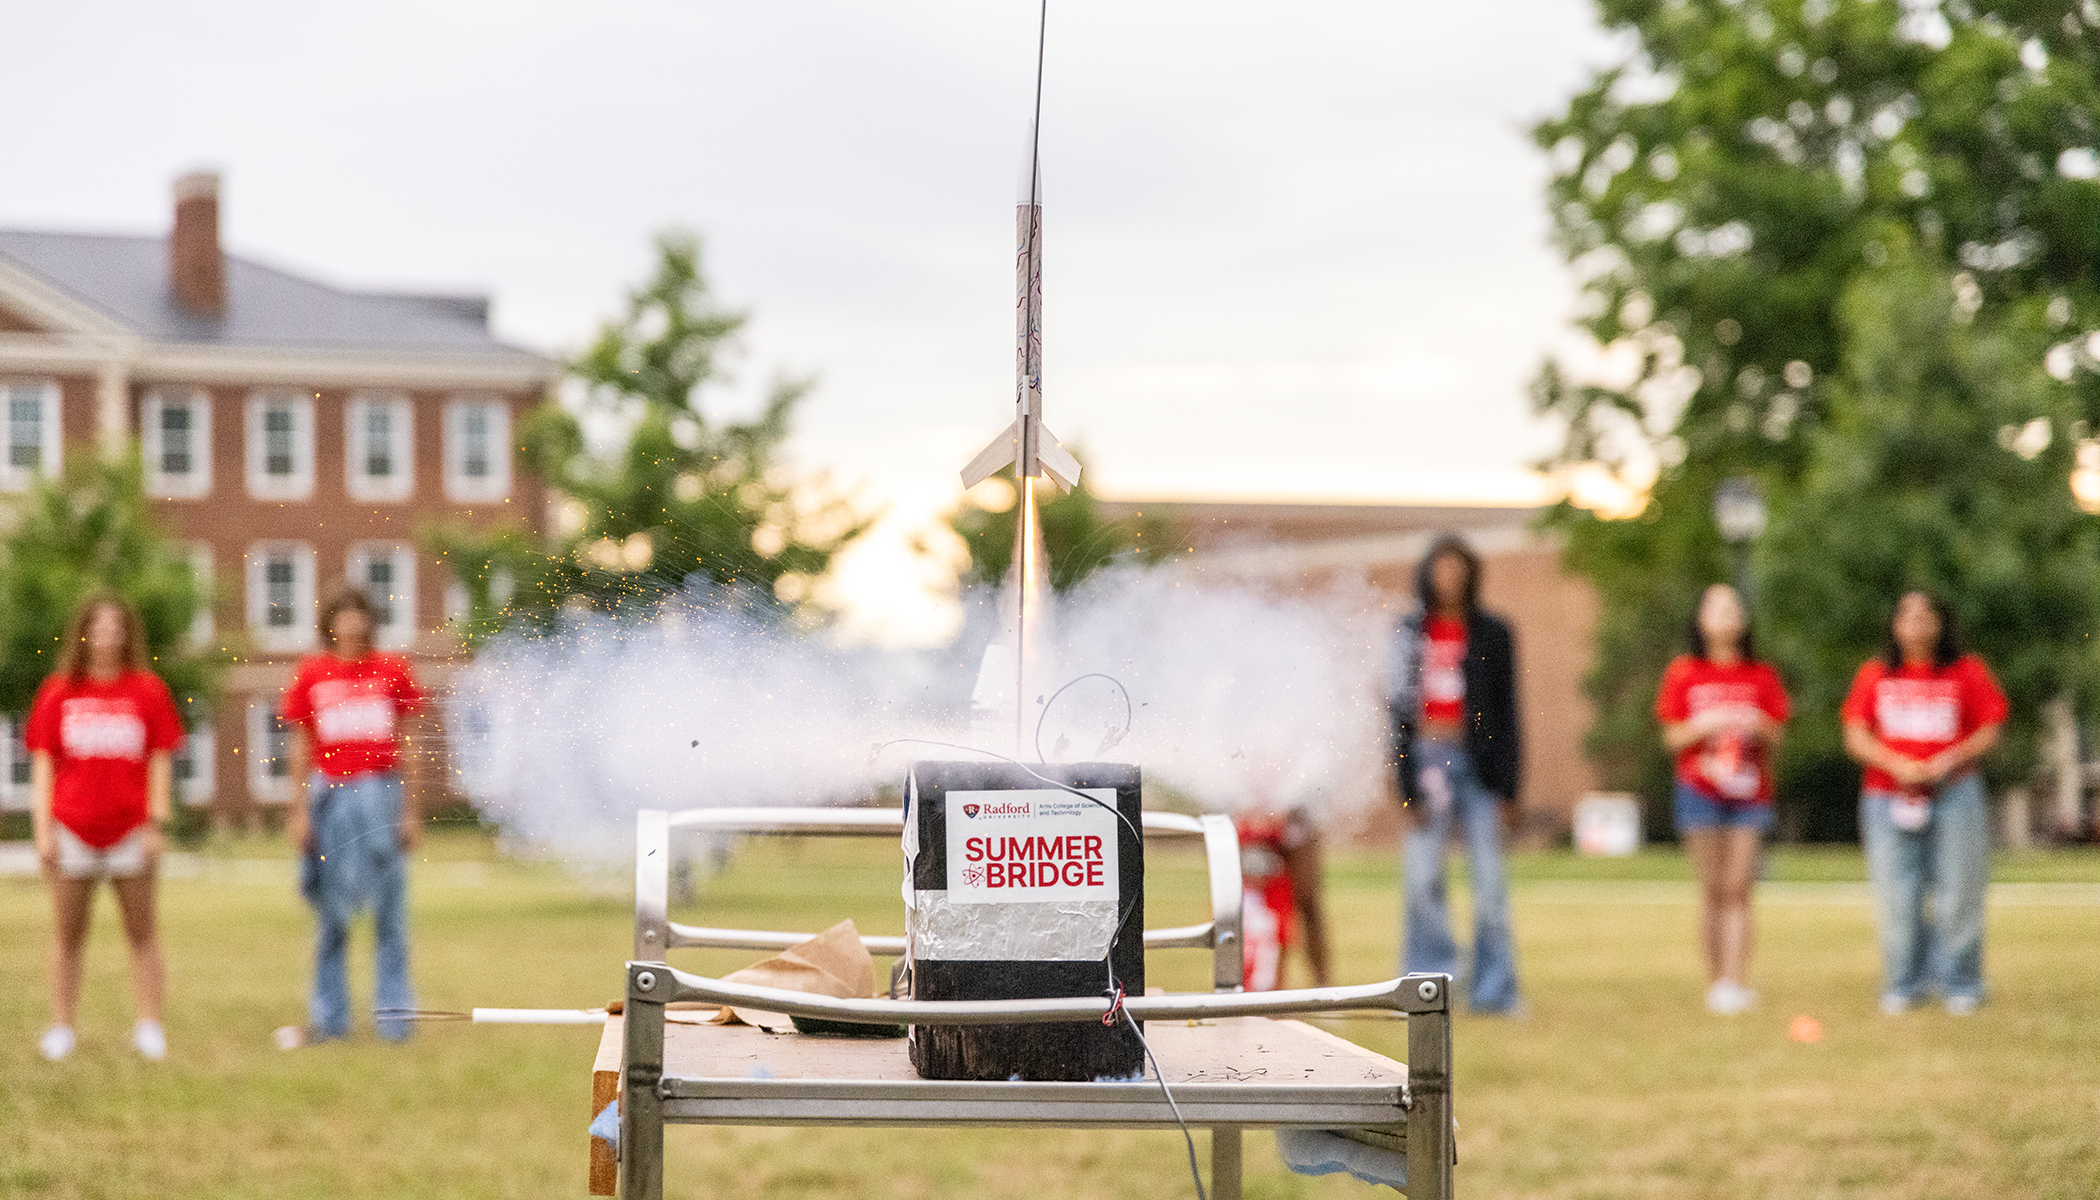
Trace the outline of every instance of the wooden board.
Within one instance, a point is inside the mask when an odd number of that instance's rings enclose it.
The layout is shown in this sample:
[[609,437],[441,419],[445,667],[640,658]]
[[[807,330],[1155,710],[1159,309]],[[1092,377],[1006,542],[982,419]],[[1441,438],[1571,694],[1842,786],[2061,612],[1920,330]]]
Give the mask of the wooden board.
[[[867,1124],[870,1110],[895,1115],[900,1122],[1089,1125],[1145,1121],[1137,1109],[1156,1102],[1156,1085],[1122,1083],[1036,1084],[927,1081],[912,1068],[902,1039],[865,1040],[768,1033],[750,1026],[717,1026],[671,1022],[665,1026],[665,1084],[672,1110],[705,1099],[713,1120],[735,1124]],[[1407,1081],[1407,1066],[1299,1021],[1233,1017],[1212,1022],[1149,1022],[1146,1034],[1192,1122],[1257,1127],[1306,1123],[1312,1127],[1377,1126],[1395,1132],[1404,1118],[1396,1102]],[[617,1097],[623,1049],[623,1025],[617,1017],[608,1020],[593,1068],[593,1116]],[[591,1141],[591,1195],[612,1195],[618,1164],[610,1146],[594,1137]],[[1027,1097],[1038,1115],[1016,1120],[982,1120],[986,1102],[1008,1095]],[[1332,1126],[1313,1123],[1337,1114],[1351,1115]]]

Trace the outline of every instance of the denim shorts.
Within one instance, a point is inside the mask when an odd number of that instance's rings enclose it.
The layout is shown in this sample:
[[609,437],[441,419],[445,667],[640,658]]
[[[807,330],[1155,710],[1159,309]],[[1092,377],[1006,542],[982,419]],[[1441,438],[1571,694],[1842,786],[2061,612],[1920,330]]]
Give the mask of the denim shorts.
[[1774,805],[1769,802],[1755,803],[1737,803],[1718,800],[1678,780],[1674,789],[1675,824],[1679,830],[1709,830],[1731,828],[1749,829],[1762,834],[1770,832],[1775,820]]

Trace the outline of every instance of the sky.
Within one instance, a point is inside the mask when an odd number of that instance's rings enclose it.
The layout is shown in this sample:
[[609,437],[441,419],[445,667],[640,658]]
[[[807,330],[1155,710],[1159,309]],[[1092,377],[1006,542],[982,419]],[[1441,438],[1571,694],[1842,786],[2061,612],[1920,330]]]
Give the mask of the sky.
[[[714,401],[718,417],[746,412],[777,372],[815,377],[793,441],[795,456],[892,515],[840,574],[857,626],[888,641],[930,637],[952,617],[904,559],[910,532],[956,498],[958,467],[1012,418],[1014,215],[1034,84],[1037,8],[1030,0],[492,3],[387,0],[332,6],[205,0],[182,6],[86,2],[25,7],[8,18],[10,98],[0,125],[0,226],[126,232],[165,230],[174,176],[203,166],[224,172],[222,227],[229,250],[349,287],[487,292],[502,336],[551,354],[575,351],[650,268],[652,234],[675,225],[701,233],[717,293],[752,316],[734,380]],[[1503,0],[1497,3],[1052,0],[1048,20],[1041,142],[1045,205],[1045,415],[1052,429],[1085,455],[1097,491],[1121,497],[1530,502],[1541,490],[1523,467],[1553,444],[1530,414],[1524,385],[1548,352],[1571,352],[1572,278],[1547,239],[1544,159],[1524,133],[1616,55],[1585,0]]]

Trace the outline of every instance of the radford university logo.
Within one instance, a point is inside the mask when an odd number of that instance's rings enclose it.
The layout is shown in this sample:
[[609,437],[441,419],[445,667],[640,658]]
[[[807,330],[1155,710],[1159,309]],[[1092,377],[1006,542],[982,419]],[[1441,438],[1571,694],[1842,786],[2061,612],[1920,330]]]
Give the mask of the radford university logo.
[[966,817],[970,818],[974,818],[978,816],[980,809],[979,805],[972,803],[963,804],[963,811]]

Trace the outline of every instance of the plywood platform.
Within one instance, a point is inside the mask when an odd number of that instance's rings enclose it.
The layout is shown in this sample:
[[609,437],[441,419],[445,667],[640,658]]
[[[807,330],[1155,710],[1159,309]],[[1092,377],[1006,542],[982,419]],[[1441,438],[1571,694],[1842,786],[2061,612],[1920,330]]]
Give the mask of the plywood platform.
[[[1142,1128],[1173,1126],[1175,1119],[1154,1079],[1086,1083],[970,1082],[920,1080],[907,1059],[903,1039],[866,1040],[769,1033],[747,1026],[670,1024],[665,1028],[664,1118],[667,1122],[784,1125],[1042,1125]],[[1375,1129],[1398,1135],[1404,1128],[1407,1067],[1298,1021],[1239,1017],[1196,1024],[1151,1022],[1145,1031],[1190,1125]],[[618,1095],[622,1026],[616,1017],[607,1024],[594,1070],[594,1110]]]

